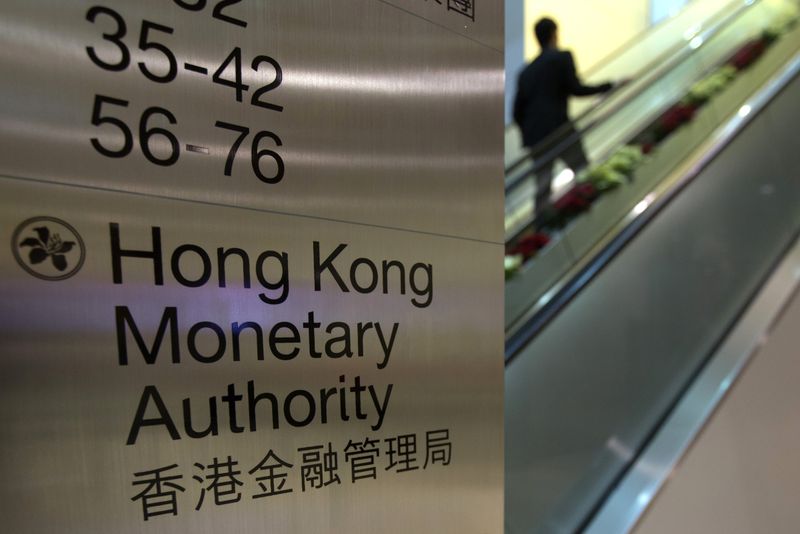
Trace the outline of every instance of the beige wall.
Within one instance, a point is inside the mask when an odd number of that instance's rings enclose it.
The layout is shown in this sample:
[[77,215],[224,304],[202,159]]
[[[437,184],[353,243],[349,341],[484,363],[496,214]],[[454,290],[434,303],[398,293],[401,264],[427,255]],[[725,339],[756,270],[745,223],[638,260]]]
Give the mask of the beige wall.
[[[651,0],[524,0],[525,38],[524,47],[526,61],[539,54],[539,47],[533,34],[533,24],[543,16],[550,16],[559,23],[561,47],[574,52],[579,71],[585,74],[610,55],[614,57],[612,64],[605,62],[599,72],[592,77],[595,82],[630,76],[645,67],[655,55],[684,40],[686,33],[694,33],[717,14],[728,12],[742,4],[740,0],[692,0],[673,17],[648,32]],[[647,36],[642,39],[633,39],[642,34]],[[635,43],[634,47],[624,47],[629,43]],[[618,51],[628,51],[619,55]]]
[[539,47],[533,34],[533,26],[537,20],[543,16],[549,16],[559,23],[560,46],[573,51],[579,72],[586,72],[601,60],[648,27],[648,0],[525,0],[525,56],[528,61],[539,54]]

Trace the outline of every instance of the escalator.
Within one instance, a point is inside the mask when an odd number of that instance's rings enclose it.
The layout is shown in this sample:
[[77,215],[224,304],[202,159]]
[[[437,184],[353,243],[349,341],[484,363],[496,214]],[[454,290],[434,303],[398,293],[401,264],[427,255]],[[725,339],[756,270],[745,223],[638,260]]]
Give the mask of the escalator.
[[[680,52],[693,37],[713,29],[740,10],[745,1],[741,0],[703,0],[690,2],[678,12],[640,34],[635,35],[616,50],[584,72],[583,76],[589,84],[596,85],[611,80],[632,78],[638,82],[657,66]],[[511,124],[505,131],[505,162],[507,179],[513,179],[518,172],[507,172],[526,159],[517,128]],[[597,105],[597,101],[590,99],[576,99],[569,103],[571,115],[580,118]],[[512,75],[509,80],[516,80]]]
[[[620,230],[633,210],[683,161],[728,117],[792,54],[796,34],[786,35],[759,56],[755,53],[763,41],[763,35],[777,25],[788,9],[797,9],[797,1],[760,1],[743,2],[736,11],[692,39],[667,62],[650,69],[654,74],[635,83],[575,121],[583,145],[602,181],[606,162],[612,162],[619,151],[635,147],[640,152],[648,151],[656,136],[657,147],[635,170],[635,177],[619,188],[607,183],[596,184],[603,198],[591,200],[591,210],[546,233],[546,247],[539,251],[522,248],[523,262],[506,285],[505,320],[507,333],[513,333],[546,303],[556,288],[577,274],[590,258]],[[514,247],[527,236],[533,211],[534,173],[538,167],[547,163],[528,160],[514,164],[506,189],[506,240],[513,259]],[[739,71],[733,80],[719,82],[732,61],[758,59]],[[561,176],[571,176],[570,169],[556,166],[554,188],[558,194]],[[708,94],[720,88],[725,89],[709,99]],[[664,130],[676,130],[662,140]],[[535,261],[528,261],[531,252],[536,252]],[[689,113],[691,120],[677,124]],[[612,172],[612,179],[620,180],[619,173]],[[692,105],[683,105],[688,98],[694,99]],[[569,205],[565,211],[577,211]]]
[[[629,169],[617,171],[614,186],[601,192],[585,207],[546,225],[521,216],[507,225],[510,250],[521,240],[545,232],[548,244],[526,257],[507,282],[506,447],[506,532],[579,532],[586,528],[696,376],[710,360],[800,230],[800,28],[797,23],[797,1],[748,2],[740,11],[697,41],[651,83],[632,88],[624,103],[598,110],[581,131],[585,144],[606,142],[608,159],[575,174],[573,189],[589,184],[597,189],[608,176],[597,170],[615,167],[622,146],[640,148],[677,107],[693,104],[694,110],[658,140],[646,156],[628,159]],[[531,176],[515,181],[506,207],[518,196],[530,198]]]

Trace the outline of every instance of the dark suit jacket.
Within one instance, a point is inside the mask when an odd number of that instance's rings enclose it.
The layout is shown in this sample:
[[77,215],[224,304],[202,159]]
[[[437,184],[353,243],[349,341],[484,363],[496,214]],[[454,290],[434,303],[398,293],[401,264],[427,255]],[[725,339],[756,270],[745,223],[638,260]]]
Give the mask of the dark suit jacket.
[[567,109],[569,95],[584,96],[605,92],[613,88],[610,83],[594,86],[583,85],[577,76],[573,58],[571,52],[547,48],[522,71],[519,77],[513,115],[522,132],[524,146],[533,147],[561,126],[569,121]]

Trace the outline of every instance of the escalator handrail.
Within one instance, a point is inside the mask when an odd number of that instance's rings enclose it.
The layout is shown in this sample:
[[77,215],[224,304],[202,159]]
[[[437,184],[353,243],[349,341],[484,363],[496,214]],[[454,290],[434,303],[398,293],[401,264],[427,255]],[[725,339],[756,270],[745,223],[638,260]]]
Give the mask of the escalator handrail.
[[547,302],[510,335],[506,337],[505,354],[505,366],[509,364],[533,338],[569,304],[632,240],[716,158],[755,117],[796,77],[800,74],[800,53],[797,53],[755,96],[748,99],[750,110],[747,115],[736,114],[716,131],[702,152],[676,182],[654,199],[647,208],[627,223],[620,223],[624,226],[592,259],[575,274],[569,277],[551,299]]
[[[532,168],[521,174],[505,185],[506,194],[514,190],[527,178],[556,159],[564,148],[571,145],[583,137],[590,131],[626,106],[629,100],[636,98],[650,88],[661,79],[662,73],[670,70],[684,61],[699,48],[692,47],[691,39],[672,48],[661,54],[653,61],[634,75],[633,79],[647,78],[647,82],[639,85],[625,100],[618,103],[599,117],[581,129],[576,131],[539,159]],[[755,6],[760,0],[745,1],[732,12],[720,16],[721,20],[715,20],[711,27],[703,32],[698,32],[692,39],[697,35],[703,34],[703,42],[706,42],[739,18],[742,13],[749,8]],[[573,122],[581,121],[604,106],[609,100],[614,91],[580,114]],[[510,174],[532,158],[532,150],[528,150],[516,161],[506,168],[505,175]],[[567,123],[540,142],[538,146],[544,146],[560,136],[569,127]]]

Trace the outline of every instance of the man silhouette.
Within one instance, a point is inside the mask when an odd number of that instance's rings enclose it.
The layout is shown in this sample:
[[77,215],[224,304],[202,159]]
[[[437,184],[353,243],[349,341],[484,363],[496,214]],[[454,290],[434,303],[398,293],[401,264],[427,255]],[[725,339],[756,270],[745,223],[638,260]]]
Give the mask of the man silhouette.
[[[514,105],[513,116],[522,133],[523,145],[531,150],[532,157],[537,160],[548,154],[548,159],[536,176],[536,190],[535,201],[536,215],[540,216],[549,201],[553,170],[555,160],[550,153],[559,148],[558,159],[562,159],[573,171],[577,172],[588,164],[581,142],[567,112],[569,96],[587,96],[610,91],[614,86],[610,83],[592,86],[582,84],[577,75],[571,52],[558,49],[558,26],[551,18],[542,18],[535,24],[534,31],[542,51],[519,75],[517,92]],[[558,147],[567,144],[570,138],[575,139],[567,147]]]

